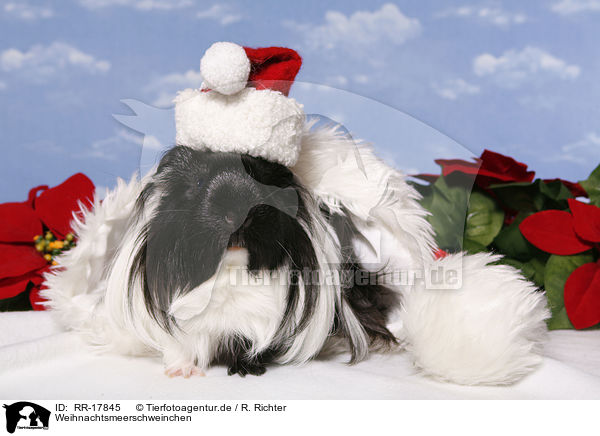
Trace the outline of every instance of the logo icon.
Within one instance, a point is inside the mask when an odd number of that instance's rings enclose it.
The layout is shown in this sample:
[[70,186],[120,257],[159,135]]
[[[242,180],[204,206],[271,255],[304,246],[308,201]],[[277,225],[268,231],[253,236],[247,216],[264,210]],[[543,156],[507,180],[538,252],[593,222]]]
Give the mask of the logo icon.
[[48,429],[51,412],[45,408],[30,402],[21,401],[8,405],[2,405],[6,410],[6,428],[9,433],[14,433],[16,429]]

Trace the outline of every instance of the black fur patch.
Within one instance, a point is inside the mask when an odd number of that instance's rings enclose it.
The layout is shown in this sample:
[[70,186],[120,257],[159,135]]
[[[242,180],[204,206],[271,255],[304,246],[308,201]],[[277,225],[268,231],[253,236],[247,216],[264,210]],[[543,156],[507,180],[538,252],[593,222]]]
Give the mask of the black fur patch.
[[268,349],[255,355],[250,353],[252,343],[248,339],[235,336],[231,336],[221,342],[218,349],[213,363],[226,365],[228,369],[228,375],[239,374],[242,378],[249,374],[258,376],[263,375],[266,371],[268,364],[272,363],[275,357],[278,353],[278,350]]

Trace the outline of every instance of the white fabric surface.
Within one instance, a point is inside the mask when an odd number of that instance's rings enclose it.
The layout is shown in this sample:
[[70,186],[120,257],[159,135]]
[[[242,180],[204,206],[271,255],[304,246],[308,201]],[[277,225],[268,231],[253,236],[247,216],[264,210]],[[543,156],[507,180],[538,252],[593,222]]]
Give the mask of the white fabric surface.
[[212,367],[205,377],[171,378],[165,377],[160,359],[141,358],[96,354],[71,333],[64,333],[47,312],[0,313],[0,397],[8,399],[249,399],[600,399],[600,331],[550,331],[545,360],[538,370],[517,384],[509,387],[469,387],[435,382],[416,373],[403,353],[380,355],[374,354],[368,360],[353,366],[344,365],[343,359],[314,361],[302,367],[278,366],[269,368],[266,374],[260,377],[227,376],[225,367]]

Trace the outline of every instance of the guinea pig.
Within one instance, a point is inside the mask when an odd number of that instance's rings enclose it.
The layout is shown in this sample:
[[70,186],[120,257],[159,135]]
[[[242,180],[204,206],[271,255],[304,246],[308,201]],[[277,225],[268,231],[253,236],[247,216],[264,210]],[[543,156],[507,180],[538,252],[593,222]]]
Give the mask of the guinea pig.
[[[188,376],[200,373],[213,363],[226,364],[229,374],[263,374],[268,363],[302,363],[314,357],[324,348],[326,341],[348,344],[354,361],[364,358],[371,343],[392,345],[397,341],[386,326],[386,316],[396,302],[396,295],[378,282],[377,273],[368,273],[369,280],[354,283],[361,266],[353,252],[350,220],[322,205],[303,187],[290,169],[280,164],[242,154],[205,151],[179,145],[165,153],[153,175],[138,184],[135,203],[127,217],[111,230],[119,233],[103,268],[107,272],[97,280],[106,287],[94,308],[94,326],[88,321],[78,329],[96,332],[92,342],[126,353],[162,353],[167,374]],[[110,195],[87,216],[80,233],[84,233],[97,214],[112,207],[118,195]],[[70,257],[85,249],[80,243]],[[73,298],[91,294],[76,292]]]
[[[406,182],[405,176],[376,157],[371,148],[358,143],[336,128],[307,126],[302,136],[300,157],[293,167],[245,154],[204,150],[180,144],[166,152],[155,170],[143,178],[122,182],[101,201],[97,198],[92,208],[75,217],[74,228],[78,245],[59,258],[59,266],[46,276],[45,303],[68,329],[75,330],[99,348],[126,354],[162,356],[166,374],[171,376],[201,374],[212,365],[226,365],[229,374],[263,374],[269,364],[302,364],[326,352],[347,352],[351,364],[365,359],[371,351],[404,349],[417,370],[439,379],[464,384],[507,384],[519,379],[539,364],[547,314],[543,296],[512,267],[492,264],[500,259],[497,255],[452,253],[436,261],[433,231],[415,189]],[[373,231],[381,235],[377,244],[373,239]]]

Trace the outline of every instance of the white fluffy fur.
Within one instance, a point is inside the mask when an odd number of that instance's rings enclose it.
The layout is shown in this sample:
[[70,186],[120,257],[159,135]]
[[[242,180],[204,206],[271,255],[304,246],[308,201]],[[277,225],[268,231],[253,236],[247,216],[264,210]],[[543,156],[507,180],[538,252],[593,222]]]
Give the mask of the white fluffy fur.
[[474,255],[453,254],[432,263],[428,270],[462,271],[462,285],[457,289],[427,289],[422,280],[403,294],[402,322],[405,344],[416,366],[436,378],[463,384],[509,384],[518,380],[541,362],[541,341],[545,338],[546,326],[544,320],[549,314],[545,306],[545,296],[528,282],[512,267],[501,265],[488,265],[501,257],[483,253]]
[[102,202],[97,197],[91,210],[84,210],[83,218],[79,219],[74,213],[73,230],[78,239],[78,246],[64,254],[60,260],[61,266],[46,277],[47,289],[42,292],[49,300],[46,304],[50,307],[63,325],[86,334],[92,342],[97,343],[97,330],[103,329],[103,318],[97,322],[98,313],[97,306],[103,299],[106,293],[106,275],[126,231],[137,197],[141,191],[142,185],[135,175],[128,184],[119,179],[116,189],[109,193]]
[[[350,213],[358,229],[377,229],[381,234],[380,266],[387,265],[388,272],[397,271],[422,272],[422,279],[411,284],[395,286],[403,300],[402,308],[389,328],[396,333],[419,370],[436,378],[462,384],[504,384],[513,383],[532,370],[541,360],[540,354],[546,331],[544,320],[549,317],[544,295],[523,279],[518,271],[508,266],[493,266],[488,264],[498,260],[499,256],[455,254],[437,261],[432,260],[434,245],[432,228],[425,218],[427,213],[418,203],[419,194],[405,182],[404,176],[377,158],[370,147],[332,127],[308,131],[303,138],[301,156],[294,170],[304,184],[324,203],[333,208],[345,207]],[[432,271],[457,271],[459,281],[434,289],[429,281]]]
[[[488,265],[499,258],[491,255],[452,255],[439,261],[433,261],[433,232],[419,203],[417,192],[406,183],[402,175],[378,159],[367,145],[357,143],[334,128],[312,129],[309,123],[302,136],[302,150],[293,171],[317,200],[305,199],[317,222],[309,232],[323,274],[340,262],[340,248],[333,230],[318,212],[318,203],[324,203],[334,211],[347,210],[357,228],[367,233],[374,229],[381,232],[382,264],[391,270],[421,271],[424,276],[437,269],[460,271],[462,281],[445,289],[428,289],[424,280],[394,287],[402,296],[403,304],[397,315],[395,332],[421,372],[437,378],[464,384],[502,384],[514,382],[533,369],[540,359],[539,354],[545,331],[544,319],[548,316],[543,297],[511,267]],[[126,285],[139,232],[156,205],[157,199],[152,197],[147,204],[146,217],[134,223],[128,222],[136,198],[145,182],[134,179],[129,185],[122,182],[102,203],[96,201],[93,209],[74,227],[80,242],[59,261],[66,270],[49,276],[45,296],[63,324],[84,334],[89,341],[122,353],[162,353],[167,371],[190,375],[198,364],[201,370],[209,364],[220,338],[236,332],[253,340],[255,352],[259,352],[271,342],[284,339],[286,332],[277,331],[285,302],[285,286],[272,282],[256,288],[245,270],[247,254],[243,250],[226,254],[215,276],[188,294],[174,299],[170,311],[184,327],[180,333],[168,335],[152,320],[144,308],[140,284],[135,284],[133,308],[128,307]],[[280,363],[302,363],[316,356],[326,345],[341,293],[339,284],[333,282],[322,285],[314,316],[307,329],[295,337],[288,352],[280,358]],[[347,304],[342,306],[346,325],[361,353],[358,358],[366,357],[369,338]],[[241,271],[242,282],[234,285],[227,277],[232,270]],[[303,297],[302,284],[298,317]]]
[[277,333],[280,317],[285,307],[287,288],[284,282],[277,277],[249,275],[247,268],[247,250],[227,252],[215,276],[195,290],[173,301],[170,311],[178,321],[182,329],[176,332],[173,338],[162,338],[166,342],[159,344],[168,373],[180,369],[188,373],[195,367],[203,369],[208,367],[220,341],[231,335],[240,335],[251,340],[254,348],[252,352],[257,353],[264,350],[271,342]]
[[363,228],[374,227],[379,231],[383,231],[393,239],[391,253],[395,258],[395,262],[404,266],[421,265],[425,259],[431,259],[434,248],[433,230],[426,219],[428,213],[418,204],[419,194],[411,186],[406,183],[404,175],[387,165],[376,156],[370,146],[349,136],[334,126],[313,129],[313,123],[309,122],[305,127],[299,159],[293,170],[303,184],[321,201],[334,211],[339,211],[342,206],[351,213],[356,225]]

